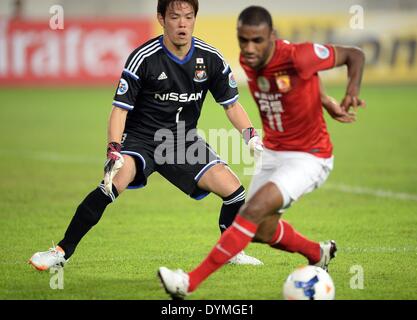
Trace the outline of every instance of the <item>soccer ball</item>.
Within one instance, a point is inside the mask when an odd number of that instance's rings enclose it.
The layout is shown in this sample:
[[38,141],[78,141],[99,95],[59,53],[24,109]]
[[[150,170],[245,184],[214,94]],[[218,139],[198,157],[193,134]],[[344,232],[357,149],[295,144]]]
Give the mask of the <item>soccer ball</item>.
[[283,291],[284,300],[334,300],[335,296],[335,289],[333,281],[328,273],[320,267],[312,266],[305,266],[298,268],[289,275],[284,284]]

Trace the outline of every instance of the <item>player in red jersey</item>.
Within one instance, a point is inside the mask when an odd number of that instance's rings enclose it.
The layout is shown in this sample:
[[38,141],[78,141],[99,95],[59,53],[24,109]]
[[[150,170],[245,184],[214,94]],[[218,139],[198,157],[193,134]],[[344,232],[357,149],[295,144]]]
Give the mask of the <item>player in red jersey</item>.
[[[359,48],[309,43],[294,44],[276,38],[269,12],[261,7],[253,6],[244,10],[240,15],[238,21],[238,37],[241,51],[240,61],[248,77],[249,87],[260,111],[264,132],[264,149],[257,162],[257,172],[253,178],[249,193],[249,200],[240,210],[232,225],[223,235],[204,261],[191,272],[186,273],[181,270],[173,271],[164,267],[160,268],[158,274],[167,292],[174,298],[183,298],[196,289],[199,284],[228,261],[233,256],[242,250],[252,241],[261,242],[285,251],[302,253],[310,263],[326,269],[336,250],[335,242],[319,243],[309,240],[300,234],[288,223],[280,218],[283,211],[303,195],[319,187],[327,178],[333,167],[332,145],[323,116],[322,103],[332,117],[341,122],[354,122],[356,113],[350,111],[351,107],[355,108],[366,105],[359,97],[360,86],[364,63],[364,54]],[[346,64],[348,71],[348,82],[345,96],[340,104],[321,92],[318,72]]]

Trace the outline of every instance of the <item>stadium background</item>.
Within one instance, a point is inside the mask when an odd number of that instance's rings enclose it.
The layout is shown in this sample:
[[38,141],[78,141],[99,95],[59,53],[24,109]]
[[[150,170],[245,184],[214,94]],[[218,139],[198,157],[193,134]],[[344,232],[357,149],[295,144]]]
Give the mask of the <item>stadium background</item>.
[[[34,273],[23,263],[33,252],[47,247],[52,239],[59,240],[77,204],[99,179],[106,136],[106,123],[114,90],[127,55],[139,43],[162,32],[156,21],[156,1],[67,0],[2,0],[0,4],[0,98],[1,140],[0,163],[2,178],[0,182],[1,254],[0,298],[7,299],[161,299],[166,297],[158,288],[154,273],[160,265],[189,268],[201,259],[217,238],[216,222],[219,203],[213,195],[201,203],[194,202],[154,174],[145,190],[124,195],[124,199],[109,209],[102,221],[80,245],[80,252],[66,269],[64,290],[50,290],[49,284],[50,275]],[[300,230],[316,239],[334,236],[340,242],[340,252],[332,274],[335,279],[338,299],[417,299],[417,293],[417,149],[415,141],[417,134],[416,88],[417,80],[417,2],[410,0],[354,0],[338,1],[323,0],[255,1],[272,11],[279,36],[288,40],[360,45],[365,51],[367,58],[362,94],[368,103],[368,109],[360,111],[358,122],[352,126],[344,126],[329,120],[329,127],[335,145],[336,169],[324,187],[294,206],[287,218]],[[266,263],[261,270],[226,268],[208,281],[196,295],[195,299],[280,299],[280,285],[293,267],[304,262],[299,257],[273,252],[263,246],[251,245],[248,250]],[[244,84],[245,79],[238,62],[238,49],[235,32],[236,17],[241,10],[254,2],[246,0],[201,0],[195,35],[220,49],[232,67],[241,87],[242,101],[258,128],[261,123]],[[200,122],[200,128],[231,128],[220,110],[209,98]],[[342,97],[346,71],[342,68],[322,75],[328,92],[338,98]],[[64,29],[51,30],[49,24],[54,13],[49,10],[55,4],[64,8]],[[349,12],[354,4],[364,8],[364,29],[351,29],[350,24],[354,12]],[[351,288],[354,266],[364,267],[364,290]],[[248,186],[251,177],[243,175],[244,165],[232,164],[244,185]]]
[[[155,1],[142,1],[126,0],[114,2],[109,0],[97,1],[66,1],[44,0],[37,1],[23,0],[17,10],[15,0],[1,1],[0,8],[3,17],[0,26],[0,84],[21,83],[39,83],[48,80],[53,83],[79,83],[89,78],[89,83],[99,82],[110,83],[117,78],[127,53],[140,42],[153,36],[160,34],[161,30],[155,18]],[[282,1],[261,1],[256,3],[266,6],[274,15],[274,20],[279,36],[294,42],[309,41],[338,43],[360,45],[367,53],[366,83],[384,83],[413,82],[417,81],[416,47],[417,37],[416,2],[411,0],[393,1],[364,1],[348,0],[335,2],[324,0],[301,0],[292,2]],[[235,71],[237,79],[244,81],[243,73],[237,63],[238,49],[235,32],[236,18],[237,13],[250,4],[248,0],[230,1],[213,0],[215,1],[201,1],[201,8],[195,34],[220,49]],[[50,30],[49,21],[52,16],[49,9],[54,5],[62,5],[65,17],[63,30]],[[350,23],[356,13],[355,5],[361,6],[364,11],[363,29],[351,29]],[[325,77],[331,80],[342,80],[343,71],[336,71]]]

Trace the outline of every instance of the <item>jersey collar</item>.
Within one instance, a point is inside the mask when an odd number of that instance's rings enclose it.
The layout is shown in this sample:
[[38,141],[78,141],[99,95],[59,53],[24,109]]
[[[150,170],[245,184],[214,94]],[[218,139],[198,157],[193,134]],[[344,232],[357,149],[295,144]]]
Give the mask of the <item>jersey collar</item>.
[[182,65],[186,63],[190,60],[193,55],[195,48],[195,41],[193,36],[190,50],[189,51],[186,56],[182,60],[178,58],[169,51],[166,47],[163,42],[163,36],[162,34],[159,38],[159,41],[164,51],[170,59],[177,63]]

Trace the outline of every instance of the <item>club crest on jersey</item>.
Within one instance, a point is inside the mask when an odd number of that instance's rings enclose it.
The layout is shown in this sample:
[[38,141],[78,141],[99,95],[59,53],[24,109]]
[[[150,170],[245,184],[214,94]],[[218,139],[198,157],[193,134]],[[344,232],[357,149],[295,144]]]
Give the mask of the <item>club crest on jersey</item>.
[[265,77],[263,76],[261,76],[257,78],[257,84],[259,88],[262,92],[269,92],[270,90],[270,84],[269,80]]
[[120,79],[117,92],[117,95],[123,95],[127,92],[129,87],[128,88],[128,84],[126,80],[122,78],[123,79]]
[[285,74],[277,74],[276,77],[276,82],[278,90],[282,93],[286,93],[290,91],[291,89],[291,83],[289,75]]
[[197,82],[203,82],[207,80],[208,78],[207,72],[206,71],[206,67],[204,63],[204,59],[202,58],[197,58],[196,61],[195,72],[194,81]]
[[229,75],[229,86],[232,88],[237,88],[237,83],[232,72],[230,72]]

